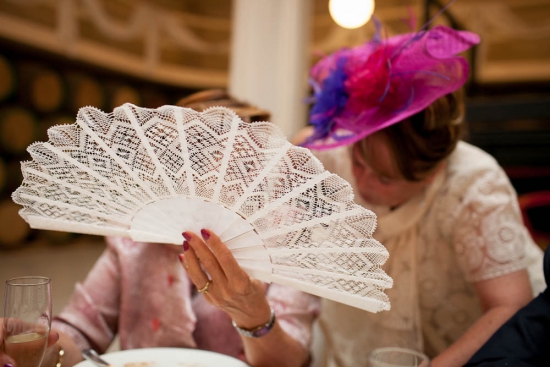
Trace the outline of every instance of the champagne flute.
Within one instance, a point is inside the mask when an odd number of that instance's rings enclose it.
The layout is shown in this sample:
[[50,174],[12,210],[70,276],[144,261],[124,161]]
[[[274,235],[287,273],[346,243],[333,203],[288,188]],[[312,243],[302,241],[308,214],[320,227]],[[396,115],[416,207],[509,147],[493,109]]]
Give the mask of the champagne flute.
[[377,348],[370,353],[368,359],[368,367],[430,367],[430,361],[428,357],[422,353],[410,349],[393,347],[389,347],[385,348]]
[[36,276],[28,276],[10,279],[6,281],[3,326],[3,335],[5,352],[15,360],[18,367],[39,367],[45,354],[51,322],[51,281],[48,277]]

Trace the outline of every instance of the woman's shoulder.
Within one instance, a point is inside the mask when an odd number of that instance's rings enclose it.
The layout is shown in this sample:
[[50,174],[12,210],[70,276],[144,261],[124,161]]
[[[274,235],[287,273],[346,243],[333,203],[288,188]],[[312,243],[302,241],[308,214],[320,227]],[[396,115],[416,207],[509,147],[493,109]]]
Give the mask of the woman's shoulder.
[[[496,205],[506,207],[517,201],[515,191],[503,169],[491,155],[476,147],[461,141],[450,157],[446,168],[444,182],[438,193],[438,197],[435,203],[433,212],[437,213],[437,217],[441,222],[441,228],[448,234],[456,231],[458,218],[471,215],[472,211],[483,214]],[[509,207],[515,210],[515,204]]]
[[511,185],[504,171],[495,158],[483,150],[468,143],[460,141],[449,158],[446,170],[446,183],[447,189],[453,192],[467,190],[479,183],[485,182],[492,179],[494,182],[511,188]]
[[449,159],[449,165],[448,170],[455,174],[463,175],[474,174],[481,172],[492,171],[501,171],[502,169],[494,157],[481,149],[466,142],[460,140],[455,150],[451,155]]

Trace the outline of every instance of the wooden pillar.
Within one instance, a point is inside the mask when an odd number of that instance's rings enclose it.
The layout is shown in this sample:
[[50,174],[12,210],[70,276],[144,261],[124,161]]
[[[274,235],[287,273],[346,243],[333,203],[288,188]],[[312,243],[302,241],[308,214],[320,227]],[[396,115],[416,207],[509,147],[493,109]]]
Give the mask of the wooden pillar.
[[307,76],[310,63],[309,53],[310,43],[310,24],[312,16],[312,0],[233,0],[232,40],[229,79],[229,92],[236,97],[268,110],[272,113],[271,121],[278,125],[289,139],[307,123],[307,106],[304,101],[308,94]]

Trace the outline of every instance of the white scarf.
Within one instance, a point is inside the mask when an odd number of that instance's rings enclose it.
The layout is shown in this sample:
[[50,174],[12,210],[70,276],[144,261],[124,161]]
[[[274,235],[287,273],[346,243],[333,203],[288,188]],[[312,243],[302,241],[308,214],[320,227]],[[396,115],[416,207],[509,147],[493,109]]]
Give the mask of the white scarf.
[[393,211],[372,208],[362,203],[354,184],[355,180],[352,174],[350,166],[344,168],[342,164],[339,174],[354,186],[356,196],[355,201],[377,212],[378,226],[373,236],[388,249],[390,256],[383,269],[394,279],[394,287],[386,291],[391,303],[392,310],[373,314],[334,302],[324,300],[320,323],[325,335],[329,366],[348,367],[366,365],[368,352],[375,348],[385,346],[394,346],[405,347],[417,350],[423,350],[423,342],[420,316],[418,274],[418,230],[421,219],[431,206],[436,195],[445,180],[445,170],[438,171],[433,181],[424,191]]

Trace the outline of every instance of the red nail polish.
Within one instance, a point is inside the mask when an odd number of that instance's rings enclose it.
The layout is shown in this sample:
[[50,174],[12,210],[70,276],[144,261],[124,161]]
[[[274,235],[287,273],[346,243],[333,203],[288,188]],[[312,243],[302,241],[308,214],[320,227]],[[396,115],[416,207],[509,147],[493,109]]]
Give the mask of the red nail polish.
[[189,249],[189,243],[186,241],[184,241],[183,244],[183,250],[186,251]]
[[191,234],[190,236],[187,232],[183,232],[182,235],[187,241],[190,241],[191,239]]
[[204,239],[207,240],[209,239],[210,235],[207,230],[203,229],[201,229],[201,234]]

